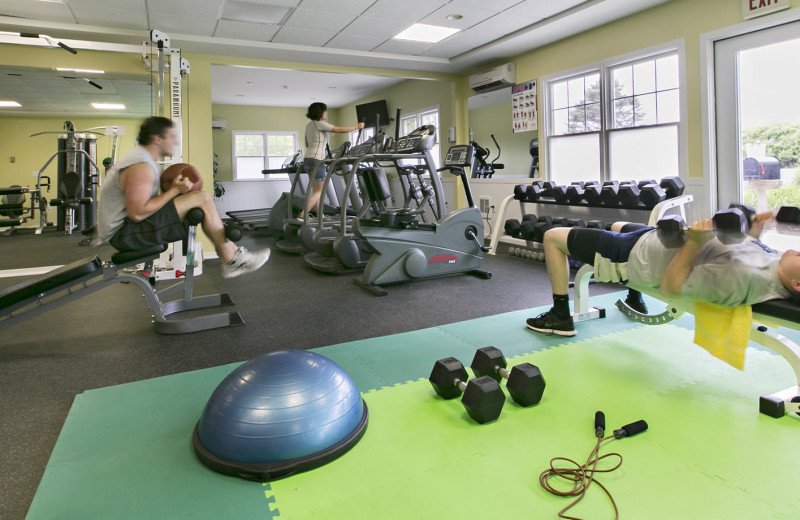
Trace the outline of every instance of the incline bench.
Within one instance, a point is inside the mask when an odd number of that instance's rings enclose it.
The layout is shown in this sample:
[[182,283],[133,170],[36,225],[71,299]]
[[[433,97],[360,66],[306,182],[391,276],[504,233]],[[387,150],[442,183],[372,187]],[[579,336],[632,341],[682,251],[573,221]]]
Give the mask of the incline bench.
[[[164,334],[179,334],[245,324],[239,312],[229,312],[196,317],[168,319],[170,315],[183,311],[201,309],[234,304],[228,293],[193,297],[194,259],[196,227],[204,218],[202,210],[194,207],[185,218],[190,225],[187,242],[187,267],[184,279],[158,291],[152,287],[148,278],[140,273],[122,272],[124,268],[153,261],[167,248],[167,244],[154,246],[145,250],[114,254],[110,262],[102,262],[98,256],[88,257],[64,266],[42,276],[25,281],[0,292],[0,331],[116,283],[125,282],[136,284],[142,289],[147,303],[154,315],[155,331]],[[163,298],[183,292],[183,298],[162,303]]]
[[[790,365],[795,375],[796,385],[775,393],[759,397],[759,412],[777,419],[790,412],[800,415],[800,347],[790,339],[771,330],[760,322],[776,326],[800,330],[800,305],[792,300],[773,300],[752,305],[753,320],[749,339],[781,355]],[[573,312],[573,321],[578,322],[605,316],[604,310],[588,307],[588,293],[589,281],[594,271],[593,266],[584,264],[575,276],[575,294]],[[692,313],[693,308],[691,302],[679,301],[666,301],[667,307],[665,311],[656,315],[648,315],[637,312],[620,300],[615,304],[626,316],[647,325],[658,325],[670,322],[685,313]],[[663,296],[658,291],[631,287],[661,301],[665,301]]]

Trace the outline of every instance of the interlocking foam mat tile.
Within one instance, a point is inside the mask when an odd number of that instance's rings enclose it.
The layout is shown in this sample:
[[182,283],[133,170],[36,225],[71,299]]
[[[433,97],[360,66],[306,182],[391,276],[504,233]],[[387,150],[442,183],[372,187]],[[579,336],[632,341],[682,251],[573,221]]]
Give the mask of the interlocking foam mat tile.
[[[593,412],[604,410],[609,430],[639,419],[647,420],[651,428],[638,436],[604,444],[601,453],[618,452],[625,458],[620,470],[597,477],[613,494],[623,518],[800,518],[800,499],[796,492],[793,452],[800,434],[800,419],[791,415],[776,420],[758,413],[758,397],[796,384],[788,364],[781,357],[760,349],[749,349],[745,371],[739,373],[692,344],[692,331],[676,325],[639,326],[592,336],[581,332],[574,341],[550,338],[543,342],[522,327],[492,343],[506,351],[510,364],[528,361],[540,367],[548,385],[541,403],[525,409],[508,400],[498,421],[479,426],[471,421],[458,400],[445,401],[437,397],[425,379],[435,359],[458,352],[471,352],[485,344],[486,329],[506,330],[508,315],[483,319],[478,330],[475,321],[326,348],[318,351],[340,363],[360,386],[371,413],[365,438],[344,456],[323,467],[265,485],[216,474],[198,462],[191,449],[191,432],[214,388],[238,363],[86,392],[76,397],[30,510],[28,519],[161,518],[397,519],[450,517],[495,518],[505,515],[526,518],[553,518],[570,500],[546,494],[537,478],[556,455],[584,461],[594,445]],[[571,514],[591,518],[613,518],[613,508],[599,488],[593,487]],[[386,367],[408,359],[406,368],[386,377]],[[472,355],[456,354],[468,365]]]

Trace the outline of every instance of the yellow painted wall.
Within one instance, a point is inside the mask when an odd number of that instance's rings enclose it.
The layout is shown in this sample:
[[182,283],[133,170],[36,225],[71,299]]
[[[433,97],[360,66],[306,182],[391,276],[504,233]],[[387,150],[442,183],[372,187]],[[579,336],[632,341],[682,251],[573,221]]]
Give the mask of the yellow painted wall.
[[[667,3],[566,39],[502,61],[512,61],[516,63],[516,79],[518,83],[567,70],[587,64],[679,39],[684,39],[686,56],[683,68],[686,79],[686,94],[688,118],[688,177],[703,177],[702,160],[700,35],[743,22],[740,1],[728,0],[673,0]],[[800,0],[791,0],[792,7],[800,7]],[[539,125],[541,129],[542,120],[540,111]],[[542,146],[542,155],[546,152]]]
[[[0,186],[19,185],[35,186],[36,178],[32,176],[32,172],[37,172],[57,150],[58,134],[52,134],[30,137],[31,134],[46,131],[63,131],[63,124],[67,119],[63,117],[37,117],[5,116],[0,119]],[[141,120],[104,117],[93,118],[87,117],[71,118],[76,130],[81,130],[101,126],[113,126],[124,127],[124,136],[118,138],[117,153],[118,157],[134,146]],[[100,136],[97,141],[97,160],[99,167],[104,158],[110,156],[113,138]],[[57,169],[57,161],[53,160],[43,174],[51,177],[53,185],[49,198],[54,198]],[[12,156],[16,159],[13,163],[9,160]]]
[[232,146],[231,131],[283,131],[296,132],[298,136],[298,145],[300,149],[304,149],[304,130],[308,120],[305,116],[306,108],[270,107],[244,106],[234,105],[213,105],[212,109],[213,119],[226,119],[226,130],[213,130],[213,151],[219,155],[218,181],[228,182],[233,180],[232,169]]
[[[402,109],[403,114],[415,112],[435,106],[439,106],[440,128],[439,137],[442,143],[442,153],[446,152],[447,148],[446,137],[447,128],[456,124],[456,119],[454,82],[446,78],[437,81],[413,79],[407,80],[367,97],[333,111],[333,116],[329,115],[329,119],[336,122],[341,121],[341,125],[350,125],[356,123],[356,113],[355,106],[361,104],[383,99],[387,101],[390,117],[394,119],[398,107]],[[395,136],[395,121],[390,125],[383,127],[385,133],[389,136]]]
[[501,154],[498,163],[504,164],[505,168],[496,171],[495,176],[528,176],[531,159],[529,151],[530,140],[537,137],[537,131],[513,133],[512,111],[510,102],[469,111],[469,125],[473,132],[473,138],[479,145],[490,150],[488,161],[494,159],[497,155],[497,148],[491,138],[493,133],[501,149]]
[[[741,2],[729,0],[673,0],[665,4],[538,49],[498,61],[514,61],[517,68],[517,81],[521,82],[676,39],[684,38],[686,51],[685,71],[688,112],[688,176],[702,177],[699,40],[701,34],[742,22]],[[439,104],[442,128],[456,126],[459,142],[465,142],[469,125],[466,100],[471,93],[467,85],[467,73],[450,84],[451,75],[350,67],[344,67],[192,54],[187,53],[183,56],[190,61],[191,74],[185,83],[184,102],[185,113],[184,142],[185,160],[197,165],[203,171],[205,184],[210,187],[214,144],[211,127],[212,112],[211,97],[211,65],[216,64],[290,68],[300,70],[373,74],[401,77],[441,79],[445,82],[406,81],[366,101],[385,98],[390,100],[390,111],[399,105],[409,111]],[[0,64],[45,67],[65,66],[65,60],[69,60],[69,66],[142,73],[142,63],[139,55],[83,51],[68,57],[59,49],[36,48],[12,45],[0,45]],[[344,122],[352,107],[345,107],[338,111],[332,111],[331,120]],[[0,138],[6,134],[4,117],[0,117]],[[800,7],[800,0],[792,0],[792,7]],[[42,150],[39,160],[46,159],[47,150]]]

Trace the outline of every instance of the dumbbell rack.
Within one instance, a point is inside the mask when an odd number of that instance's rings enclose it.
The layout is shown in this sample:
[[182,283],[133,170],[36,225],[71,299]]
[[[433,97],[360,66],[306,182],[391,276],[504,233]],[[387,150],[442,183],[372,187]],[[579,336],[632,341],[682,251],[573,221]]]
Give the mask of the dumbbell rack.
[[[525,216],[526,210],[526,204],[541,205],[550,205],[564,207],[595,207],[606,210],[631,209],[622,207],[616,208],[597,206],[590,206],[586,204],[570,204],[556,203],[555,200],[543,198],[533,202],[516,199],[513,194],[506,197],[502,202],[499,209],[499,215],[496,221],[498,225],[494,226],[490,240],[490,255],[497,255],[497,245],[501,242],[521,246],[534,250],[541,249],[541,245],[533,241],[504,235],[504,230],[501,223],[505,222],[512,203],[515,201],[519,202],[520,214]],[[685,194],[662,201],[651,210],[648,219],[647,224],[654,227],[659,220],[670,210],[677,209],[685,220],[686,219],[685,206],[694,200],[691,194]]]

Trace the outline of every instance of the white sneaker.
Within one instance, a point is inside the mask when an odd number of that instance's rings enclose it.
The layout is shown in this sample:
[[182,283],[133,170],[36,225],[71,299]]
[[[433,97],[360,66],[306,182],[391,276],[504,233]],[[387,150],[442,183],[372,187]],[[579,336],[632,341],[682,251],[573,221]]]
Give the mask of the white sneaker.
[[266,263],[269,257],[271,252],[269,248],[259,251],[251,253],[245,247],[239,247],[232,261],[222,265],[222,274],[223,278],[233,278],[256,271]]

